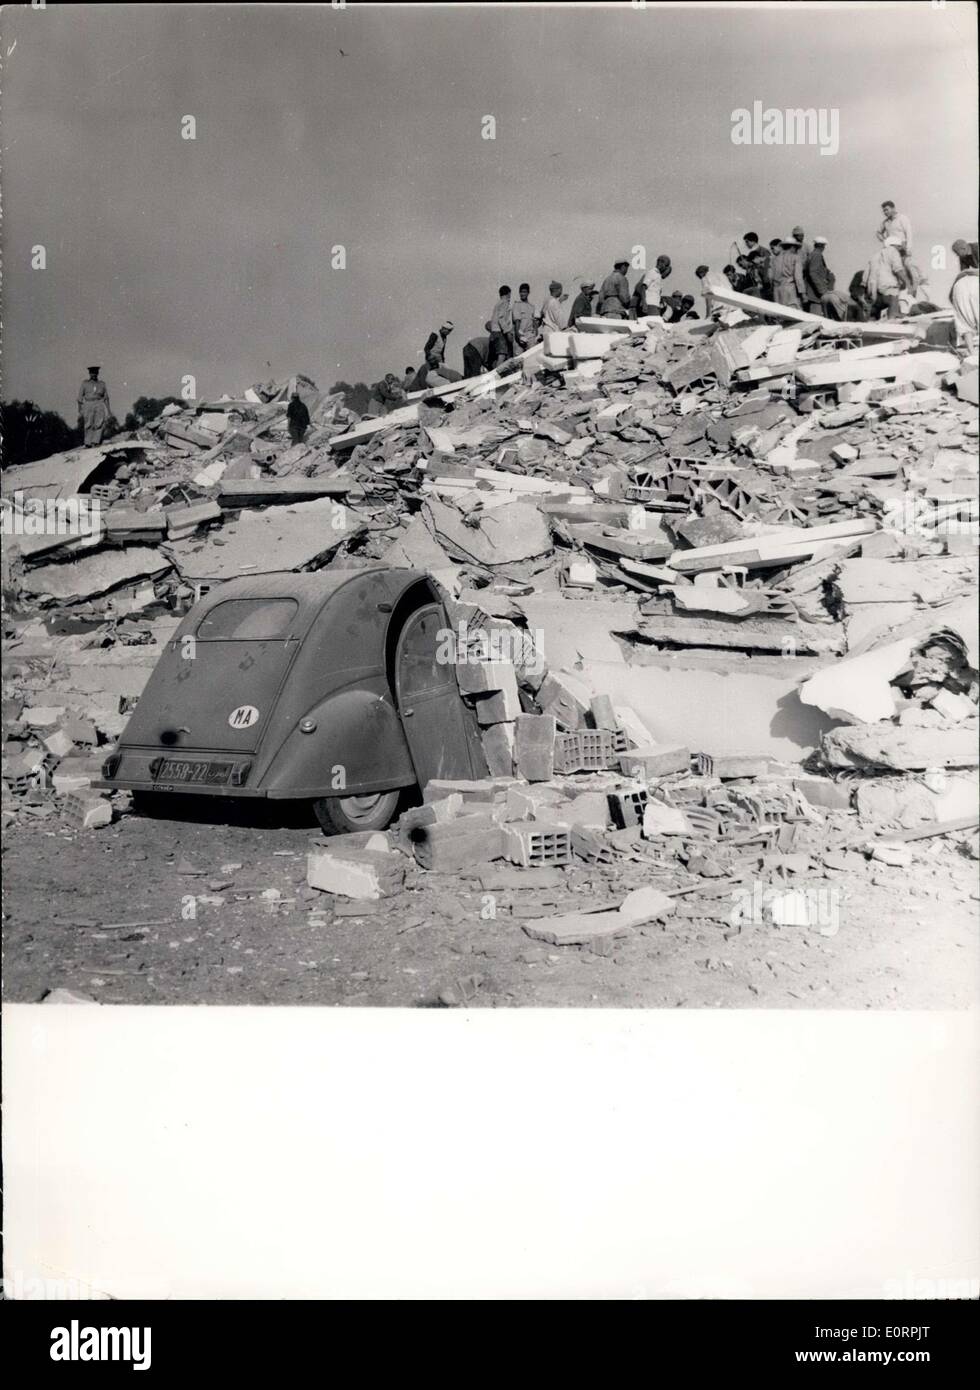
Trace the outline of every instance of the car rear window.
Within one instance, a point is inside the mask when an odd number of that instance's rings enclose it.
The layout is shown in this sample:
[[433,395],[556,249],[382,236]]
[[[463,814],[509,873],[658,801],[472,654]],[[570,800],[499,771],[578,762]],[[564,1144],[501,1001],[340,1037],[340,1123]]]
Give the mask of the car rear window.
[[299,605],[296,600],[289,598],[228,600],[218,604],[201,620],[196,633],[198,640],[260,640],[282,638],[288,636]]

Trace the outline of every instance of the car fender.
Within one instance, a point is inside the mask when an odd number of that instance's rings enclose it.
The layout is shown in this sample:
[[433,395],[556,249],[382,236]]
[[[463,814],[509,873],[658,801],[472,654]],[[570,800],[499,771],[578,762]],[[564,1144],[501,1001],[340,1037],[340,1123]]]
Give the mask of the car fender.
[[[379,673],[375,679],[329,694],[299,719],[257,777],[255,786],[271,798],[310,798],[360,795],[415,785],[416,779],[408,745],[385,678]],[[303,732],[302,726],[311,722],[316,726],[312,732]]]

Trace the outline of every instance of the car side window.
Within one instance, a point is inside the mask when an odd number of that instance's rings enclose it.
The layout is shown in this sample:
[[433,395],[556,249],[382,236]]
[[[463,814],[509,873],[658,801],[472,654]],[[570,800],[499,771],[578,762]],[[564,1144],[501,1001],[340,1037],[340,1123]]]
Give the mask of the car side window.
[[398,660],[398,680],[402,699],[426,691],[440,689],[455,682],[455,671],[452,663],[439,660],[440,644],[439,636],[443,629],[444,619],[438,610],[424,609],[409,618],[401,636]]

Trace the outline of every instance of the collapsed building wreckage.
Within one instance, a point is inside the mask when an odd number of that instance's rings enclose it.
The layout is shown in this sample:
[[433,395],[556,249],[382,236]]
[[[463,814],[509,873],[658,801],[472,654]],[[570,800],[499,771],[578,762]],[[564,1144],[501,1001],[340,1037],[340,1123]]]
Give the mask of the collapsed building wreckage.
[[[5,473],[4,824],[58,816],[91,828],[127,811],[128,794],[96,786],[158,658],[195,599],[227,580],[272,570],[306,572],[398,567],[425,572],[444,602],[460,699],[476,718],[486,776],[421,780],[422,801],[389,828],[332,838],[309,854],[308,884],[326,893],[371,898],[403,893],[408,869],[528,887],[578,862],[614,883],[640,882],[623,904],[522,922],[526,931],[554,944],[593,943],[672,913],[687,894],[711,899],[746,881],[773,883],[772,918],[813,911],[796,887],[816,864],[910,863],[916,840],[977,855],[977,360],[948,350],[947,315],[859,324],[839,323],[735,293],[714,282],[711,320],[583,320],[488,374],[420,394],[390,413],[358,418],[303,377],[183,409],[173,406],[135,435]],[[30,502],[86,503],[89,525],[75,534],[30,533]],[[303,444],[287,443],[285,404],[295,388],[309,406],[312,428]]]

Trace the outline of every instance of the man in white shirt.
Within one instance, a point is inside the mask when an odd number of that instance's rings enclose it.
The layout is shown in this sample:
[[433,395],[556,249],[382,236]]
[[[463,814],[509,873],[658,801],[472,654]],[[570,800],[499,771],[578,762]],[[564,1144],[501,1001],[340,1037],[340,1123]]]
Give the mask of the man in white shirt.
[[542,306],[541,315],[541,329],[543,333],[549,332],[564,331],[567,322],[563,302],[566,297],[563,293],[563,288],[560,282],[554,281],[549,284],[549,297]]
[[901,251],[904,256],[908,256],[912,248],[912,229],[910,220],[908,216],[897,212],[895,203],[887,199],[881,206],[884,219],[877,232],[877,239],[883,243],[889,238],[896,238]]

